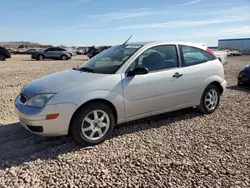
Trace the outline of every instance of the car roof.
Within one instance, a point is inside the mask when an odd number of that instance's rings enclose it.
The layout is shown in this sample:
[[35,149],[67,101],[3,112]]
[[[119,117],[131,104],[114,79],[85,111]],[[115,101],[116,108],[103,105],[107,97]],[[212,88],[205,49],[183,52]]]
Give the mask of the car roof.
[[135,42],[127,43],[127,45],[140,45],[144,46],[156,44],[175,44],[184,45],[191,46],[203,49],[204,49],[208,48],[206,46],[201,44],[202,43],[183,42],[177,41],[166,41],[162,40],[164,41],[149,41]]

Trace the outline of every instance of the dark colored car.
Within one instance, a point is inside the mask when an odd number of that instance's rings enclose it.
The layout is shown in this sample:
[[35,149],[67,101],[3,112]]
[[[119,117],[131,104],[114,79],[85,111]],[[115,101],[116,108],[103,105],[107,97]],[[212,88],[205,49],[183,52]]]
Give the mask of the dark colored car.
[[62,48],[58,47],[52,47],[41,51],[37,51],[32,53],[31,56],[32,59],[40,60],[49,59],[56,59],[67,60],[72,58],[70,57],[72,57],[70,52]]
[[250,86],[250,64],[248,65],[241,71],[240,72],[238,76],[238,85],[241,86]]
[[89,47],[87,51],[87,55],[89,58],[90,59],[101,52],[101,50],[96,48],[93,46],[91,47]]
[[26,53],[24,54],[30,55],[38,50],[34,49],[29,49],[23,53]]
[[10,58],[11,58],[11,53],[9,52],[10,51],[5,48],[0,46],[0,61],[5,61],[5,59]]

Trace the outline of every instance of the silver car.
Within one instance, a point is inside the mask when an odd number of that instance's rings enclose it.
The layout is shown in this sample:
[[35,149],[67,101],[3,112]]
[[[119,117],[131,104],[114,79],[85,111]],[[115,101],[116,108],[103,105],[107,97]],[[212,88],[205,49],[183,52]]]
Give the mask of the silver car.
[[72,134],[76,141],[83,144],[92,145],[99,144],[109,137],[115,125],[137,119],[172,111],[195,106],[203,113],[213,113],[217,108],[220,101],[220,97],[224,92],[226,88],[227,82],[224,77],[224,73],[223,66],[211,50],[204,46],[196,44],[180,42],[161,42],[132,43],[114,46],[102,52],[91,59],[80,67],[52,74],[33,81],[24,87],[21,91],[20,95],[15,99],[15,104],[21,124],[27,129],[35,134],[49,136],[55,136]]
[[72,55],[71,52],[70,52],[65,49],[58,47],[50,47],[52,48],[47,48],[47,49],[34,52],[31,54],[31,58],[33,59],[40,60],[40,61],[46,59],[57,59],[66,60],[71,59]]

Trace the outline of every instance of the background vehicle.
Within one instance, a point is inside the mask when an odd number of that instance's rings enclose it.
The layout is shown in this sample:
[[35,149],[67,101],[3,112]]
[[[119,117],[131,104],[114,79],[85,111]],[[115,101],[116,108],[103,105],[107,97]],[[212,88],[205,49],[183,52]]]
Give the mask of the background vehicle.
[[5,59],[10,58],[11,58],[11,53],[9,52],[10,51],[5,48],[0,46],[0,61],[5,61]]
[[203,113],[207,114],[212,113],[216,110],[220,102],[220,97],[226,88],[226,84],[223,66],[213,52],[205,46],[189,43],[175,43],[160,41],[161,42],[139,43],[133,43],[114,46],[100,53],[79,68],[72,69],[46,76],[40,79],[34,81],[22,88],[20,95],[15,100],[16,107],[20,117],[19,119],[24,127],[35,134],[50,136],[66,135],[72,133],[75,140],[82,144],[93,145],[101,143],[109,137],[115,125],[121,123],[172,111],[195,106]]
[[70,52],[62,48],[58,47],[51,47],[53,48],[48,48],[44,50],[40,51],[33,52],[31,55],[31,58],[34,59],[38,60],[51,59],[56,59],[67,60],[72,58],[70,57],[72,57]]
[[71,50],[67,50],[70,52],[71,56],[76,56],[77,55],[76,51]]
[[214,52],[216,56],[221,62],[223,65],[227,64],[227,56],[228,56],[226,51],[214,51]]
[[87,55],[89,58],[90,60],[92,58],[101,52],[101,50],[97,48],[94,47],[94,46],[90,46],[92,47],[89,47],[87,51]]
[[29,55],[30,55],[35,52],[39,50],[35,49],[28,49],[28,50],[23,53]]
[[7,50],[12,54],[16,54],[17,52],[18,51],[12,48],[8,48]]
[[236,50],[234,50],[233,52],[232,50],[232,55],[235,56],[241,56],[242,55],[240,51]]
[[233,54],[233,52],[229,50],[225,50],[227,54],[227,56],[232,56]]
[[241,86],[250,86],[250,64],[248,65],[241,71],[240,72],[238,76],[238,85]]
[[86,51],[84,50],[77,50],[76,54],[77,52],[77,55],[86,55]]

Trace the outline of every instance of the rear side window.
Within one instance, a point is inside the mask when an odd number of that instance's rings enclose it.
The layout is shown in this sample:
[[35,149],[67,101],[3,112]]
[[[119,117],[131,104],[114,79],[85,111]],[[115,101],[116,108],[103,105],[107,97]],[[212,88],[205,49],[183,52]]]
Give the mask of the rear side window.
[[204,63],[208,61],[214,60],[215,58],[214,56],[203,50],[195,47],[189,46],[180,45],[179,47],[180,49],[182,61],[183,66],[190,66],[199,64]]
[[67,51],[61,48],[53,48],[52,52],[53,51]]
[[56,51],[67,51],[65,49],[61,48],[57,48]]
[[49,48],[45,51],[55,51],[54,48]]

